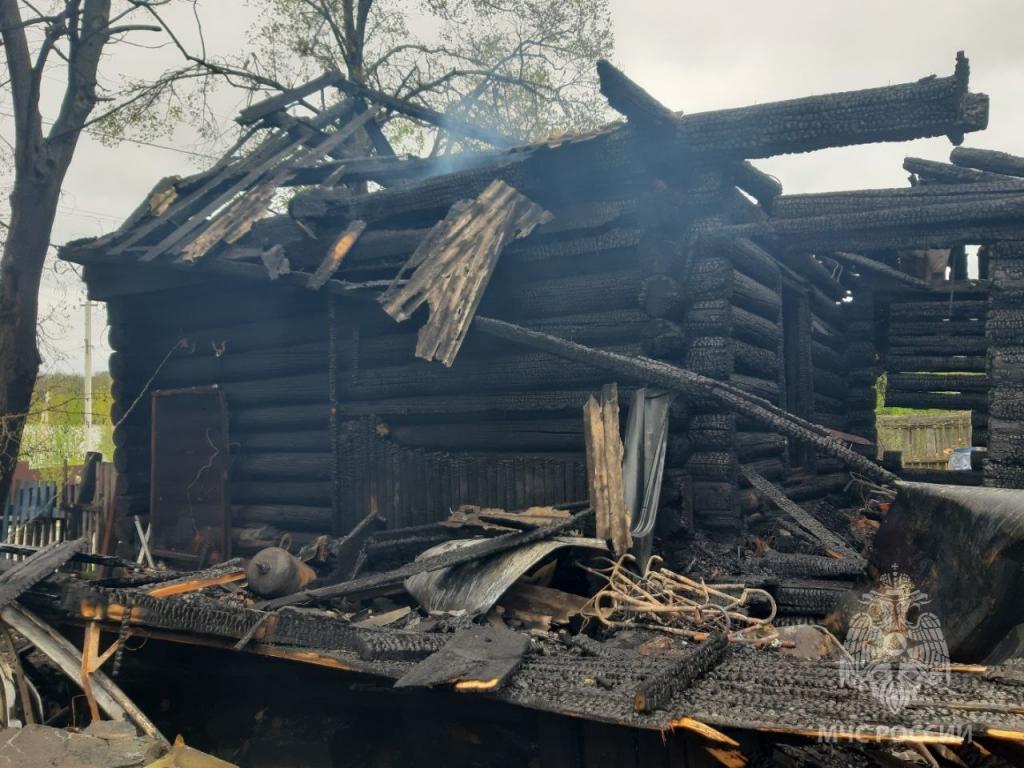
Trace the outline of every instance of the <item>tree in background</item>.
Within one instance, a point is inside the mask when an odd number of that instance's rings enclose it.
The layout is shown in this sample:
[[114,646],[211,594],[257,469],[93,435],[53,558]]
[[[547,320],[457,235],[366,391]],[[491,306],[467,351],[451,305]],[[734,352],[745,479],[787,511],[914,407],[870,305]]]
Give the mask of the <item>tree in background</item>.
[[[608,0],[247,0],[259,12],[248,49],[228,57],[209,55],[202,41],[195,51],[172,33],[171,39],[186,63],[155,81],[123,79],[127,106],[94,127],[103,139],[114,142],[126,136],[169,135],[182,120],[188,121],[206,138],[226,140],[225,127],[209,104],[215,100],[212,91],[228,87],[247,92],[250,100],[308,81],[330,69],[337,69],[350,81],[391,97],[393,105],[379,113],[370,133],[380,138],[373,149],[391,151],[379,127],[397,150],[432,155],[464,147],[461,137],[440,132],[392,107],[397,103],[423,107],[519,140],[535,139],[551,132],[592,128],[603,120],[607,107],[600,95],[594,65],[597,59],[611,55],[613,38]],[[161,9],[152,4],[146,9],[155,22],[166,28]]]
[[[0,0],[0,34],[7,71],[0,81],[0,92],[13,111],[14,135],[9,149],[14,181],[9,200],[9,220],[3,222],[4,238],[0,267],[0,500],[7,497],[40,364],[38,341],[39,290],[62,186],[83,130],[95,121],[112,117],[141,99],[140,93],[106,93],[97,83],[100,66],[112,46],[124,42],[126,37],[141,32],[165,33],[163,26],[137,18],[172,0]],[[52,123],[43,119],[44,98],[54,96],[59,105]]]
[[[555,130],[590,128],[600,122],[606,107],[598,92],[594,62],[611,54],[613,41],[608,0],[422,0],[418,3],[401,0],[254,0],[265,11],[254,32],[255,48],[250,57],[276,80],[304,79],[335,66],[349,79],[406,102],[439,111],[518,139],[530,140]],[[394,143],[414,151],[424,148],[425,133],[393,111],[384,113],[381,123],[392,123],[388,134]],[[440,134],[429,148],[432,153],[451,147],[450,137]]]

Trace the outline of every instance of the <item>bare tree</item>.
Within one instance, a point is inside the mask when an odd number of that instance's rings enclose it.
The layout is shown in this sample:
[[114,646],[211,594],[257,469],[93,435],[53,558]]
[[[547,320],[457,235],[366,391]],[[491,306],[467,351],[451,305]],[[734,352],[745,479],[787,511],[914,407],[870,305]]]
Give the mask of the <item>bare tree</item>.
[[[40,285],[62,186],[83,129],[99,117],[114,115],[133,98],[109,105],[107,112],[96,115],[97,103],[112,98],[99,92],[97,78],[104,51],[133,32],[164,32],[162,26],[137,17],[170,0],[0,0],[0,33],[7,70],[0,87],[6,90],[13,110],[14,140],[10,148],[14,178],[9,203],[10,219],[3,223],[3,248],[0,263],[0,500],[5,499],[10,485],[40,363],[37,333]],[[56,117],[48,127],[42,116],[41,103],[44,77],[61,84],[60,102]]]

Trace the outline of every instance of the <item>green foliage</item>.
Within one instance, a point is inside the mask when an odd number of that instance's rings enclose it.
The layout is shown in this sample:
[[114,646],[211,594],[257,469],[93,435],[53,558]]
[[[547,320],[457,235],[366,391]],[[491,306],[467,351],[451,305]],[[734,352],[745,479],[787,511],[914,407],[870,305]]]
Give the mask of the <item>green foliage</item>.
[[[58,479],[63,476],[63,466],[81,464],[85,456],[85,414],[82,376],[73,374],[49,374],[38,377],[33,396],[33,402],[26,424],[20,457],[32,467],[42,471],[45,479]],[[110,460],[113,454],[112,427],[109,416],[112,400],[110,390],[111,380],[108,372],[93,375],[93,402],[92,409],[94,429],[95,449],[101,452],[106,460]]]

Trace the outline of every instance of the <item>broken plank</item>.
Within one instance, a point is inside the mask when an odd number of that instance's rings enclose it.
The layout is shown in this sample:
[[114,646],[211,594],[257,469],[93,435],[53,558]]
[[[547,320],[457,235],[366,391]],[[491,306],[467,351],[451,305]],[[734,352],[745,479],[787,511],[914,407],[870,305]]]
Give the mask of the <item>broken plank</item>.
[[798,505],[787,497],[768,480],[748,466],[741,466],[739,472],[754,488],[766,497],[781,510],[787,514],[804,530],[814,538],[831,553],[854,562],[863,563],[863,558],[850,547],[836,534],[831,531]]
[[[474,201],[461,201],[452,206],[446,217],[431,230],[396,277],[395,284],[378,298],[386,312],[399,323],[407,320],[424,302],[430,306],[429,320],[419,331],[416,356],[428,360],[439,359],[446,367],[452,365],[503,249],[510,241],[528,236],[535,227],[553,219],[551,214],[500,180],[494,180]],[[401,283],[407,271],[413,272],[405,282]]]
[[337,84],[343,77],[338,70],[332,68],[319,76],[305,83],[253,104],[243,109],[234,120],[241,125],[249,125],[258,121],[268,115],[283,109],[317,92]]
[[342,261],[356,243],[366,227],[366,223],[360,220],[356,220],[348,225],[342,234],[335,240],[324,259],[309,279],[307,287],[312,290],[319,290],[327,281],[331,279],[339,267]]
[[191,593],[214,586],[224,585],[245,580],[246,572],[243,568],[218,575],[175,582],[170,584],[158,586],[147,593],[150,597],[160,598]]
[[[82,680],[82,656],[69,641],[36,616],[18,605],[9,605],[0,610],[0,618],[33,644],[38,651],[44,655],[72,680],[80,684]],[[97,704],[112,719],[130,721],[144,734],[158,738],[166,744],[165,740],[156,727],[125,693],[104,674],[98,670],[90,674],[90,679]]]
[[38,550],[25,560],[17,563],[0,576],[0,608],[16,600],[18,596],[61,567],[77,554],[85,549],[87,539],[81,538],[74,540],[50,545]]
[[499,689],[513,672],[518,668],[529,645],[529,639],[524,635],[497,625],[490,625],[458,633],[440,650],[420,662],[394,683],[396,688],[417,687],[451,684],[459,691],[493,691]]
[[618,389],[614,383],[604,386],[600,403],[592,396],[584,407],[584,431],[586,451],[587,474],[591,505],[594,509],[598,538],[611,541],[614,557],[620,557],[632,547],[629,514],[626,505],[622,472],[623,446],[619,431]]

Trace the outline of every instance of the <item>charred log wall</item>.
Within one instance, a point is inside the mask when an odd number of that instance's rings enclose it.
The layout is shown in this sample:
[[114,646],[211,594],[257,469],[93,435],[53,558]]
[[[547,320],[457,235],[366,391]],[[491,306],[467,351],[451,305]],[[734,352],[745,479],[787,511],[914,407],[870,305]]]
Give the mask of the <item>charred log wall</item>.
[[[432,522],[463,502],[513,508],[586,499],[581,409],[587,395],[606,382],[606,373],[471,336],[451,369],[413,358],[420,317],[398,326],[372,302],[345,301],[297,289],[216,281],[119,295],[117,273],[100,280],[95,272],[90,290],[109,299],[117,450],[123,512],[144,511],[149,498],[149,394],[156,389],[217,385],[226,392],[232,449],[231,492],[235,548],[252,549],[288,532],[301,542],[320,532],[345,531],[374,508],[394,527]],[[555,208],[556,220],[505,251],[480,312],[603,348],[647,354],[680,348],[682,333],[677,324],[664,320],[656,296],[644,292],[648,272],[638,265],[639,230],[636,201],[625,198],[629,184],[608,184],[619,193]],[[391,277],[412,251],[426,230],[395,228],[398,222],[383,218],[379,230],[367,233],[367,250],[355,250],[337,275],[348,281]],[[707,194],[708,173],[694,181],[690,202],[706,207],[717,196]],[[685,462],[685,443],[675,440],[671,462]],[[420,224],[402,213],[403,223]]]
[[1024,243],[1003,242],[989,248],[989,266],[993,283],[989,298],[986,334],[988,345],[987,372],[992,383],[989,392],[989,460],[985,467],[985,484],[1000,487],[1024,488]]

